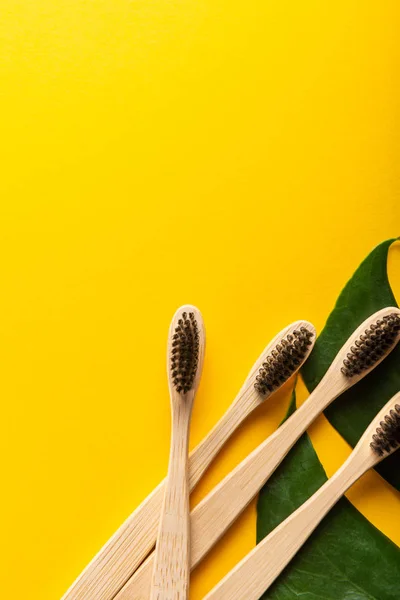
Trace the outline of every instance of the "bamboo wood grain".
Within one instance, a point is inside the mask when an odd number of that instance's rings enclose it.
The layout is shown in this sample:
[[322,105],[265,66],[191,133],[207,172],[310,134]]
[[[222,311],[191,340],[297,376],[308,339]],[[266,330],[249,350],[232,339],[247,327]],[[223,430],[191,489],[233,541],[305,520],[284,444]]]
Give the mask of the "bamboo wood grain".
[[[63,596],[62,600],[111,600],[153,549],[157,535],[163,499],[165,479],[152,492],[126,520],[92,560]],[[309,356],[315,341],[315,328],[308,322],[303,320],[299,320],[286,327],[268,344],[255,363],[236,397],[228,409],[214,427],[189,456],[189,488],[193,489],[215,457],[232,434],[249,415],[272,394],[261,396],[254,388],[257,374],[262,364],[282,339],[295,330],[305,327],[314,334],[314,337],[304,360]],[[303,361],[298,367],[302,367]]]
[[[194,400],[199,384],[203,361],[205,340],[203,319],[197,308],[188,305],[178,309],[172,320],[169,333],[167,359],[167,370],[171,404],[171,413],[172,425],[169,464],[165,487],[164,496],[156,545],[151,592],[150,596],[151,600],[187,600],[188,596],[190,575],[190,520],[188,466],[188,456],[189,434],[192,409]],[[173,377],[171,373],[171,360],[173,352],[172,340],[179,321],[185,313],[189,314],[193,313],[198,328],[199,338],[199,358],[195,377],[192,388],[187,393],[178,392],[173,382]]]
[[[270,436],[251,453],[206,496],[191,513],[191,568],[194,568],[222,536],[255,496],[296,442],[314,420],[333,400],[368,374],[395,346],[400,338],[400,332],[393,345],[387,349],[386,354],[375,364],[358,375],[348,378],[340,370],[350,348],[368,326],[386,315],[393,313],[400,314],[400,309],[390,307],[377,312],[363,322],[351,336],[338,353],[324,377],[303,405]],[[150,555],[140,568],[129,580],[117,595],[115,600],[149,600],[153,555]]]
[[370,447],[372,437],[383,418],[400,402],[400,392],[385,405],[368,427],[350,456],[342,466],[318,491],[276,528],[259,544],[206,595],[205,600],[258,600],[280,574],[329,511],[351,486],[367,471],[375,466],[395,450],[380,456]]

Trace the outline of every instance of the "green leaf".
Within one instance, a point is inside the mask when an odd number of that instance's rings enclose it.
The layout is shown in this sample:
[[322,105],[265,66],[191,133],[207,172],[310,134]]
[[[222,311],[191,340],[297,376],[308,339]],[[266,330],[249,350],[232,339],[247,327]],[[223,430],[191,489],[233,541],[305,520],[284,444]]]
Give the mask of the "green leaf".
[[[262,598],[270,600],[371,600],[398,600],[400,585],[400,550],[395,545],[364,518],[344,497],[329,513],[283,572]],[[296,509],[327,480],[326,475],[307,434],[304,434],[261,491],[258,502],[257,537],[258,542]],[[295,392],[287,416],[295,410]]]
[[[313,390],[321,380],[337,352],[360,323],[373,313],[386,306],[397,306],[387,275],[387,257],[389,249],[395,239],[391,239],[378,245],[362,263],[342,291],[333,310],[328,319],[325,327],[316,342],[315,348],[302,370],[303,379],[309,391]],[[350,445],[355,446],[368,424],[390,398],[400,390],[400,345],[375,369],[366,377],[331,404],[325,413],[331,423]],[[377,467],[377,471],[396,488],[400,491],[400,453],[395,453]]]

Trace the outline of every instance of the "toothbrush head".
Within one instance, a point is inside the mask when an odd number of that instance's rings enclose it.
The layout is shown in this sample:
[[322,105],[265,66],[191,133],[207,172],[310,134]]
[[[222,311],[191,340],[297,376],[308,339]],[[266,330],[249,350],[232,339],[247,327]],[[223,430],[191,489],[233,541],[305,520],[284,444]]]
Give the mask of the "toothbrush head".
[[315,335],[315,331],[311,324],[307,324],[295,329],[280,340],[266,358],[259,369],[254,387],[263,397],[273,392],[286,382],[298,369],[310,353]]
[[390,453],[400,446],[400,405],[396,404],[393,409],[389,411],[389,412],[380,423],[380,426],[376,429],[376,433],[372,437],[372,441],[370,445],[374,452],[380,456]]
[[170,356],[170,365],[172,382],[178,393],[185,394],[192,389],[195,379],[199,364],[199,354],[200,344],[199,327],[194,312],[189,312],[183,311],[178,319],[172,335],[172,346]]
[[384,316],[373,323],[356,339],[347,356],[343,361],[343,365],[341,371],[346,377],[350,378],[361,373],[366,370],[372,367],[388,353],[398,341],[400,329],[400,313],[394,312]]

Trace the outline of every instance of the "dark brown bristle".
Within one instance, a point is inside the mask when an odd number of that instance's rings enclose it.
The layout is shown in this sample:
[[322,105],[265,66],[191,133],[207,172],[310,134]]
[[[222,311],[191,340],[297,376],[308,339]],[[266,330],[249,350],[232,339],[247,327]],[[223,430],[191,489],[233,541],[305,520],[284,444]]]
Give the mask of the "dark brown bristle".
[[184,312],[179,320],[172,338],[171,362],[170,365],[171,369],[172,381],[178,393],[186,394],[192,388],[197,371],[199,356],[199,336],[198,325],[193,312],[188,313]]
[[398,313],[391,313],[370,326],[355,342],[343,363],[341,371],[346,377],[352,377],[361,373],[365,370],[371,367],[383,357],[389,348],[393,345],[400,330],[400,317]]
[[280,341],[261,365],[254,386],[259,393],[264,396],[280,387],[297,369],[305,357],[309,347],[312,343],[312,339],[315,335],[305,327],[301,327],[299,330],[295,330]]
[[376,428],[376,433],[372,437],[373,440],[370,445],[373,450],[380,456],[393,450],[400,446],[400,405],[397,404],[384,419],[384,420],[380,422],[380,427]]

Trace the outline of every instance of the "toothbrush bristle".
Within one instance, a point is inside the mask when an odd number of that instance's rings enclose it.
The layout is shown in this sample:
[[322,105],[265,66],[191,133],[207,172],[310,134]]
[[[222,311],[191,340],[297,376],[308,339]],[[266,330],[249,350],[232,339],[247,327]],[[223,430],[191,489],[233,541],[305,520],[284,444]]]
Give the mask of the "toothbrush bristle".
[[315,333],[302,326],[299,330],[295,330],[280,341],[262,364],[259,370],[254,387],[260,394],[264,396],[272,392],[282,385],[298,368],[306,356]]
[[171,357],[170,365],[172,377],[172,381],[178,393],[185,394],[192,388],[197,370],[199,358],[199,334],[198,325],[193,312],[183,312],[181,318],[179,319],[173,335]]
[[390,452],[400,446],[400,406],[398,403],[385,417],[383,421],[380,422],[380,426],[376,429],[376,433],[372,437],[373,440],[370,445],[373,450],[380,456]]
[[355,342],[343,363],[341,371],[346,377],[352,377],[361,373],[365,370],[371,367],[382,358],[395,342],[400,328],[400,317],[398,313],[392,313],[378,320],[375,324],[371,324],[359,338]]

